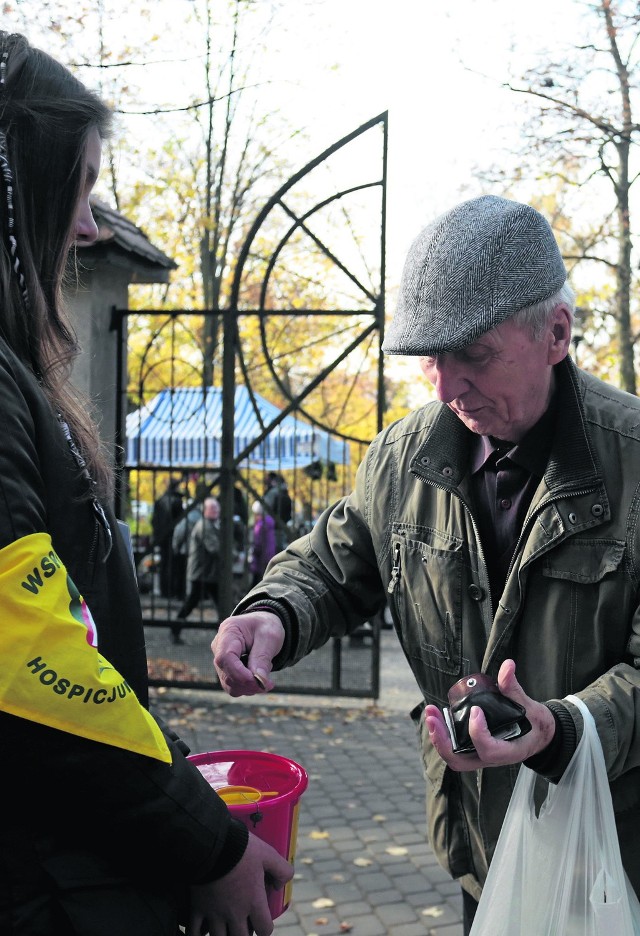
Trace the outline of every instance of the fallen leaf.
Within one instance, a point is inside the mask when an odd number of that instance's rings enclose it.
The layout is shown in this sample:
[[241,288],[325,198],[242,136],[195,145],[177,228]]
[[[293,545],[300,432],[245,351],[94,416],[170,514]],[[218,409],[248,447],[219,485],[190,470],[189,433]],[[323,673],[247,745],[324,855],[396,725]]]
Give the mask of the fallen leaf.
[[329,832],[325,831],[316,830],[312,830],[309,834],[310,838],[315,840],[328,839],[330,836]]
[[340,931],[343,932],[350,932],[353,928],[353,924],[349,923],[351,922],[344,921],[340,923]]
[[422,915],[429,917],[437,918],[443,915],[444,911],[441,907],[437,906],[432,906],[427,908],[422,911]]
[[305,864],[310,865],[314,863],[314,859],[309,857],[305,857],[301,859],[301,863]]
[[335,906],[334,901],[328,898],[317,898],[312,904],[313,909],[325,909],[330,908]]
[[195,681],[202,678],[197,669],[184,663],[164,658],[150,658],[148,662],[148,669],[150,678],[171,680],[178,679],[183,682]]
[[353,860],[354,865],[361,867],[369,867],[373,862],[369,858],[359,857]]
[[386,821],[386,816],[381,814],[377,814],[372,817],[373,820],[377,822],[381,822]]
[[408,854],[408,850],[406,847],[398,846],[390,846],[384,850],[389,854],[395,856],[400,856]]
[[329,922],[328,918],[324,917],[320,917],[315,920],[316,925],[324,926],[328,924]]

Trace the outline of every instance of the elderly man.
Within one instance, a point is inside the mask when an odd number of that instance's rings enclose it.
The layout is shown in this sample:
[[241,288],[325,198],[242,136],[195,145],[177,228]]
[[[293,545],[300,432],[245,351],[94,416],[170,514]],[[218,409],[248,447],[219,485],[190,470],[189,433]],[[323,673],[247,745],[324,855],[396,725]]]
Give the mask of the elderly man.
[[218,593],[220,538],[220,503],[215,497],[206,497],[203,503],[202,516],[195,521],[189,536],[186,572],[186,578],[189,586],[187,595],[171,627],[173,644],[185,643],[181,636],[181,624],[205,597],[210,597],[217,603]]
[[[428,226],[413,243],[404,269],[398,308],[383,345],[386,353],[415,356],[439,398],[384,430],[371,445],[358,473],[354,492],[326,511],[310,535],[292,544],[223,625],[214,644],[214,660],[224,686],[231,695],[250,694],[273,686],[270,671],[292,664],[333,636],[349,634],[388,600],[398,636],[425,700],[414,715],[419,729],[428,790],[427,804],[429,837],[439,861],[463,886],[466,933],[485,878],[521,761],[553,781],[562,775],[583,729],[580,713],[564,696],[578,694],[594,716],[604,753],[617,817],[623,862],[636,891],[640,888],[640,610],[640,401],[578,370],[568,356],[574,299],[558,247],[547,221],[531,207],[488,195],[459,205]],[[461,678],[479,672],[497,677],[501,692],[524,708],[532,730],[508,741],[491,736],[482,710],[473,708],[468,730],[475,752],[455,753],[443,715],[449,689]]]

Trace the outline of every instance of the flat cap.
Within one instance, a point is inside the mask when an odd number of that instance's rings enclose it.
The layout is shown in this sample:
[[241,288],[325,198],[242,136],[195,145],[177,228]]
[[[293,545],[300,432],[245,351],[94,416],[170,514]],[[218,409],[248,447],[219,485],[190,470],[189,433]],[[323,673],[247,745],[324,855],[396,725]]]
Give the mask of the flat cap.
[[548,298],[562,287],[568,275],[549,222],[531,206],[489,195],[463,202],[428,225],[412,243],[403,270],[396,313],[386,333],[382,348],[388,354],[428,356],[460,350],[519,310]]

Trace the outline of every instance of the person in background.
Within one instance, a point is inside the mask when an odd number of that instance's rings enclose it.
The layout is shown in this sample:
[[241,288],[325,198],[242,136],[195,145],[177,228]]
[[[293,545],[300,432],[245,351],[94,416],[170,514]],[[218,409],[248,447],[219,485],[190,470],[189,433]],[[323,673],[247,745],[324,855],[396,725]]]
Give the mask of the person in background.
[[86,401],[75,392],[69,376],[78,349],[62,305],[61,289],[69,257],[94,243],[98,234],[89,203],[111,117],[108,107],[60,64],[19,35],[0,31],[0,419],[3,441],[0,451],[0,737],[2,744],[3,817],[0,827],[0,932],[9,936],[177,936],[180,921],[189,933],[271,934],[273,927],[267,904],[265,875],[280,885],[292,877],[292,867],[238,822],[187,757],[186,745],[149,713],[147,668],[140,603],[131,560],[110,506],[114,479]]
[[186,597],[187,589],[187,577],[186,573],[189,542],[191,533],[196,523],[203,515],[202,504],[208,493],[208,488],[200,483],[197,487],[195,497],[174,527],[171,544],[173,560],[173,570],[175,586],[175,593],[182,601]]
[[206,497],[203,506],[203,516],[195,523],[189,539],[187,565],[188,593],[171,628],[173,644],[183,644],[180,622],[185,620],[204,598],[211,597],[217,605],[218,596],[220,541],[220,504],[216,498]]
[[265,507],[274,519],[276,528],[276,543],[278,552],[286,547],[288,540],[287,527],[292,517],[292,502],[285,479],[281,474],[272,471],[267,474],[266,489],[263,500]]
[[[266,575],[222,625],[212,647],[222,686],[233,695],[254,694],[272,686],[271,671],[294,663],[332,638],[352,633],[388,601],[393,623],[424,700],[414,712],[426,775],[429,837],[438,860],[463,887],[464,929],[468,934],[521,762],[552,782],[563,776],[582,732],[581,712],[565,697],[579,695],[593,716],[602,745],[615,810],[623,864],[637,894],[640,887],[640,401],[578,369],[569,356],[575,301],[560,251],[547,221],[534,207],[489,195],[463,202],[428,225],[413,242],[404,267],[397,310],[383,343],[385,353],[413,356],[438,398],[381,431],[358,470],[354,491],[324,512],[311,533],[274,558]],[[492,737],[480,707],[470,709],[469,733],[474,751],[456,754],[443,714],[452,685],[478,672],[496,678],[502,694],[523,707],[532,729],[510,740]]]
[[260,501],[255,501],[252,506],[252,512],[254,520],[249,566],[252,577],[252,586],[260,581],[270,560],[277,553],[275,523],[273,517],[266,513]]
[[171,478],[163,494],[155,501],[151,521],[153,536],[153,546],[160,551],[160,592],[162,597],[175,597],[178,593],[174,565],[174,557],[172,547],[172,539],[175,526],[183,511],[183,500],[179,479]]
[[246,530],[249,522],[249,516],[246,498],[238,484],[233,487],[233,507],[234,515],[244,526]]

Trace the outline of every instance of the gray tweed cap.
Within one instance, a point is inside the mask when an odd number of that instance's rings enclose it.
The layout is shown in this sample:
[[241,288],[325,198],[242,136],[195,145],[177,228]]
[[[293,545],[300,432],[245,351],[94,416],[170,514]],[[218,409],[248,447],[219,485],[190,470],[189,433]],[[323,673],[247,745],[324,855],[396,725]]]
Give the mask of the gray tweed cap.
[[550,225],[542,215],[530,206],[496,196],[482,196],[460,204],[428,225],[413,242],[404,266],[397,309],[382,346],[385,353],[422,356],[440,354],[463,348],[519,310],[550,297],[564,285],[567,273]]

